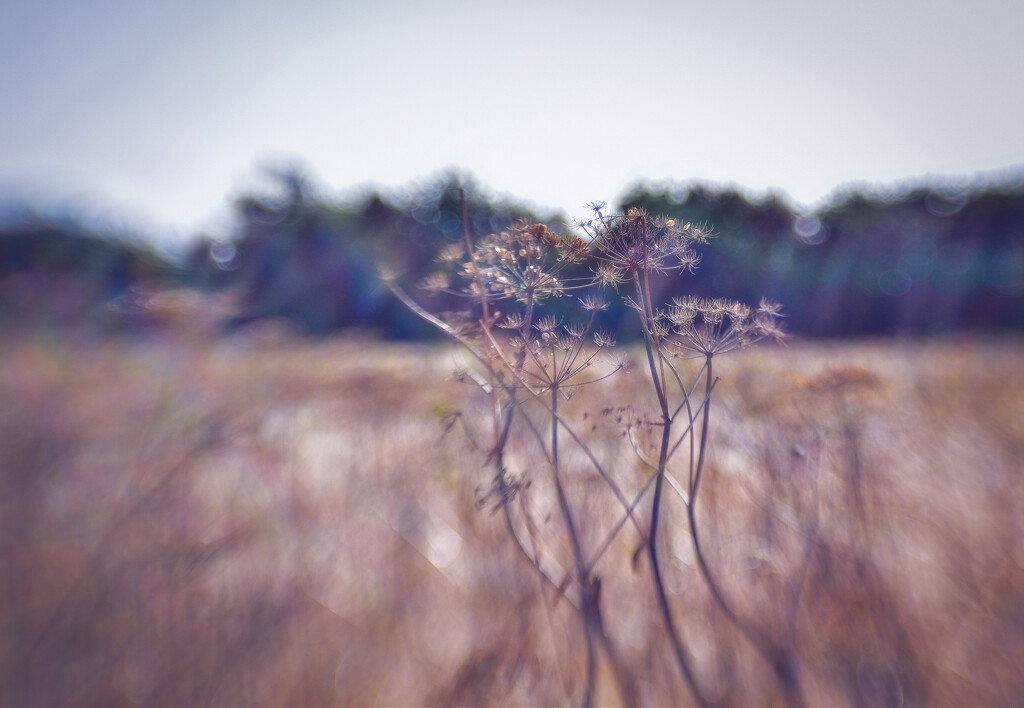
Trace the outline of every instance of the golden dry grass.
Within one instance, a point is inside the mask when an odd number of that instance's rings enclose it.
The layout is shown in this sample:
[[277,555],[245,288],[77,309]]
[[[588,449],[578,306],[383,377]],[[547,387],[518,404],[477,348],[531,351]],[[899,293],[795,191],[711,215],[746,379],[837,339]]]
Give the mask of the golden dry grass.
[[[547,592],[509,533],[504,516],[478,504],[492,475],[484,465],[488,410],[476,390],[449,377],[457,361],[448,347],[398,346],[356,339],[307,342],[255,337],[212,340],[169,333],[143,338],[79,340],[7,335],[0,348],[0,703],[11,705],[553,705],[579,702],[583,675],[582,629],[571,599]],[[810,704],[1015,704],[1024,693],[1024,469],[1024,349],[1019,341],[962,341],[939,343],[825,343],[756,349],[720,358],[705,491],[698,514],[710,563],[736,613],[767,636],[792,638],[805,696]],[[692,701],[671,657],[636,530],[627,525],[594,570],[602,580],[601,611],[614,658],[601,654],[597,703],[685,704]],[[669,494],[662,547],[675,614],[707,691],[732,703],[775,703],[784,699],[770,669],[712,602],[694,564],[681,497]],[[642,366],[635,366],[569,400],[565,412],[630,497],[649,476],[617,418],[649,412],[650,394]],[[546,471],[524,436],[511,447],[509,466],[531,484],[524,494],[551,569],[570,562]],[[622,511],[580,454],[567,445],[564,460],[586,547],[595,549]]]

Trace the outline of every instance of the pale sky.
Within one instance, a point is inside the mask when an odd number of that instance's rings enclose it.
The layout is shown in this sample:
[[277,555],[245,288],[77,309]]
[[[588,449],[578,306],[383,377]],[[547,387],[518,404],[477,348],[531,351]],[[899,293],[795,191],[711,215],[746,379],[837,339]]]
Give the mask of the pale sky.
[[777,189],[798,204],[811,205],[848,181],[890,182],[931,174],[960,175],[1024,165],[1024,1],[883,0],[629,1],[341,0],[0,0],[0,200],[25,195],[46,201],[93,204],[84,210],[118,216],[175,238],[222,227],[226,204],[252,184],[259,164],[293,158],[300,160],[325,189],[340,193],[368,182],[390,189],[428,178],[447,167],[462,168],[497,195],[506,195],[577,217],[589,200],[613,200],[637,179],[732,183],[758,192]]

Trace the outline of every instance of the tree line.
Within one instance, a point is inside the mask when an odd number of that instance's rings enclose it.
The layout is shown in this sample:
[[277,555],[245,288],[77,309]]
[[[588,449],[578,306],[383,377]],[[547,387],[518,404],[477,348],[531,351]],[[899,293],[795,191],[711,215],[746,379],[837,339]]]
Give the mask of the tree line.
[[[266,319],[280,319],[309,334],[325,334],[355,327],[389,338],[424,338],[432,334],[380,285],[380,268],[390,269],[412,288],[433,270],[438,253],[463,239],[463,205],[469,233],[478,238],[506,228],[517,219],[542,221],[563,234],[574,226],[563,214],[537,214],[523,204],[492,197],[470,179],[452,173],[399,194],[373,192],[342,199],[320,190],[298,171],[282,171],[273,194],[251,194],[234,201],[235,231],[228,239],[195,238],[184,258],[172,259],[139,240],[112,237],[72,222],[37,216],[0,227],[0,326],[90,319],[109,327],[110,302],[141,286],[169,286],[206,291],[229,290],[237,294],[238,308],[222,325],[226,331]],[[1019,183],[918,185],[886,189],[848,189],[813,212],[800,211],[775,194],[754,199],[736,189],[697,184],[637,184],[613,209],[638,208],[684,222],[706,224],[715,236],[701,251],[701,263],[693,272],[660,279],[651,286],[666,296],[691,294],[756,302],[762,295],[782,303],[790,333],[816,337],[932,335],[956,332],[1003,332],[1024,330],[1024,185]],[[602,326],[625,340],[638,333],[629,312],[613,307],[603,314]],[[433,308],[458,307],[453,295],[422,293]]]

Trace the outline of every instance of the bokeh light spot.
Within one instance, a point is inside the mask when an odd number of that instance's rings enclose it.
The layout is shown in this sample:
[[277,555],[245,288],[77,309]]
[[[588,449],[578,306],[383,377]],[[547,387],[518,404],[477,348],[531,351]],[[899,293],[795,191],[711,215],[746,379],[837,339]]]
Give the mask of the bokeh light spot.
[[827,230],[816,215],[810,214],[806,214],[798,217],[794,224],[794,231],[799,238],[805,243],[811,245],[819,244],[825,241],[827,237]]

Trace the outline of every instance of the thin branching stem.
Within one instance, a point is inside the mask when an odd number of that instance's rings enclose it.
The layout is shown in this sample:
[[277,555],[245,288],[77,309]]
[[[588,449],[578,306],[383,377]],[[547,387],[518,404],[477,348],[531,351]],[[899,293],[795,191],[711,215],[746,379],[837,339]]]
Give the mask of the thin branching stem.
[[708,354],[706,360],[705,403],[702,419],[702,426],[696,466],[691,486],[691,502],[687,507],[687,516],[695,555],[701,575],[715,602],[732,623],[753,645],[773,669],[781,686],[794,705],[803,705],[802,693],[795,677],[795,671],[785,651],[777,646],[769,637],[741,619],[726,600],[723,591],[713,576],[702,547],[696,521],[697,501],[704,467],[710,423],[710,401],[711,389],[718,380],[713,378],[712,355]]
[[[565,523],[577,569],[578,580],[581,591],[581,611],[587,655],[587,665],[583,704],[587,708],[592,705],[594,688],[596,679],[596,661],[594,641],[594,628],[590,618],[596,614],[591,606],[593,600],[589,578],[589,568],[586,563],[576,522],[566,495],[559,466],[558,447],[558,420],[556,415],[552,415],[551,444],[552,448],[551,453],[553,474],[558,502]],[[557,383],[551,387],[551,410],[557,415],[558,397]]]
[[645,335],[645,347],[650,371],[662,414],[662,437],[657,469],[650,525],[647,540],[655,589],[666,630],[669,636],[677,662],[692,693],[701,705],[707,705],[707,701],[699,687],[680,635],[675,625],[665,587],[657,551],[657,535],[665,470],[671,438],[671,418],[666,395],[654,356],[657,345],[653,330],[653,313],[650,306],[649,294],[643,292],[639,276],[634,273],[634,284],[644,305],[641,314],[642,327]]
[[[712,394],[717,383],[712,370],[713,355],[746,347],[762,338],[783,336],[775,323],[779,306],[764,300],[755,308],[723,300],[689,296],[655,303],[651,282],[655,275],[692,269],[700,260],[690,246],[707,241],[707,228],[649,216],[640,208],[616,215],[602,213],[603,203],[592,206],[597,218],[578,223],[590,239],[553,232],[547,226],[523,220],[474,244],[470,233],[465,192],[458,189],[463,230],[462,244],[446,249],[440,257],[462,280],[461,287],[451,287],[450,273],[438,272],[423,282],[431,291],[469,297],[470,305],[448,321],[424,311],[392,280],[387,286],[412,311],[464,347],[478,362],[472,375],[491,401],[494,442],[485,464],[494,464],[497,504],[504,512],[509,532],[540,577],[543,588],[554,585],[556,601],[575,581],[580,591],[568,595],[585,624],[586,674],[582,700],[588,707],[595,699],[598,643],[605,647],[624,698],[634,696],[631,679],[622,672],[604,627],[600,604],[600,578],[593,572],[627,522],[633,523],[643,541],[632,562],[645,546],[652,563],[651,575],[663,624],[685,682],[699,704],[708,705],[673,615],[658,551],[666,482],[683,498],[700,574],[717,605],[771,662],[788,698],[799,698],[799,687],[785,678],[795,675],[795,666],[782,660],[792,645],[777,646],[738,619],[713,576],[699,539],[696,518],[697,500],[706,465]],[[581,308],[589,313],[586,323],[565,323],[543,310],[547,301],[586,286],[585,279],[561,278],[567,266],[597,261],[592,283],[604,287],[630,283],[633,292],[623,302],[639,314],[648,368],[660,416],[645,416],[640,424],[662,430],[656,459],[635,440],[631,421],[625,435],[640,461],[654,470],[630,502],[614,477],[560,410],[560,397],[567,400],[577,388],[600,381],[623,368],[621,364],[608,374],[582,377],[602,349],[614,345],[609,333],[593,332],[594,350],[585,341],[603,304],[590,296],[580,299]],[[573,561],[569,562],[550,547],[529,511],[523,481],[511,478],[505,467],[506,448],[520,442],[519,430],[528,431],[552,471],[554,490]],[[592,530],[583,508],[573,510],[561,446],[567,434],[611,491],[623,510],[588,559],[583,547]],[[668,471],[669,462],[689,438],[689,480],[685,490]],[[705,361],[688,386],[674,358],[701,357]],[[650,521],[645,529],[634,512],[652,487]],[[545,414],[550,424],[549,436],[533,412]],[[509,339],[496,337],[495,328],[510,330]],[[497,303],[511,303],[510,312],[502,316]],[[693,398],[703,382],[703,400]]]
[[[569,423],[542,398],[540,392],[536,391],[523,379],[521,375],[513,371],[514,380],[529,392],[533,397],[552,417],[556,419],[565,431],[579,447],[611,490],[638,530],[643,534],[642,526],[632,513],[628,501],[619,486],[603,467],[588,445],[580,437]],[[497,345],[492,335],[489,331],[487,335],[497,350]],[[503,357],[499,349],[498,354]]]

